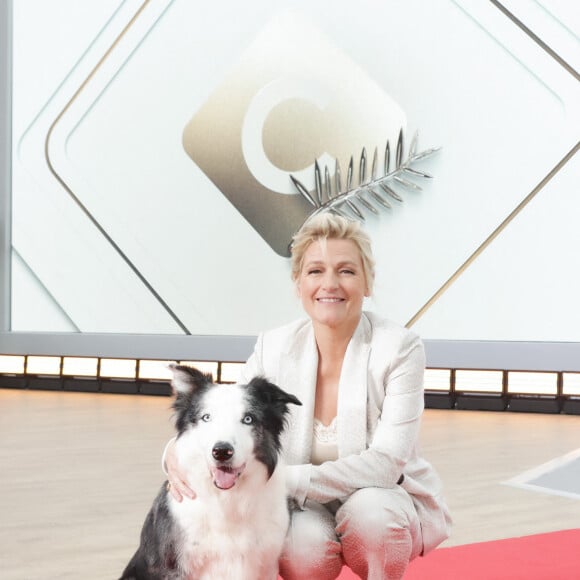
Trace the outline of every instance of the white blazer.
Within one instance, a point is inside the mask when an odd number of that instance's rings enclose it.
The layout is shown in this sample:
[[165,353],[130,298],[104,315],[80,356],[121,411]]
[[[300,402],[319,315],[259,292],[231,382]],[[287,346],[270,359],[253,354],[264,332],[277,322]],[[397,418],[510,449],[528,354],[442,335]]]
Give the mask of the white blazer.
[[289,493],[301,506],[308,499],[324,503],[337,499],[343,501],[358,489],[368,487],[393,488],[404,474],[402,487],[411,495],[422,525],[424,553],[435,547],[449,536],[451,519],[443,497],[441,481],[431,465],[419,456],[417,450],[421,416],[424,406],[423,380],[425,357],[422,342],[415,333],[370,313],[364,313],[346,351],[339,381],[337,423],[339,459],[316,466],[310,464],[318,358],[313,327],[310,319],[303,319],[261,334],[258,338],[254,351],[242,371],[242,381],[247,382],[254,376],[263,376],[300,399],[302,407],[292,406],[283,443]]

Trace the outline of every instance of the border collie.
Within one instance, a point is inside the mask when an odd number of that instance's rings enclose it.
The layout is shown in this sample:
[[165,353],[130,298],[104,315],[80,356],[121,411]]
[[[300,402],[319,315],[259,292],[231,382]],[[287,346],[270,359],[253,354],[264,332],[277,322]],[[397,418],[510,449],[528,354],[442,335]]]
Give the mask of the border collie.
[[278,559],[282,549],[289,521],[284,472],[280,456],[280,437],[284,428],[289,404],[302,405],[298,399],[258,376],[246,385],[215,385],[210,377],[193,368],[172,364],[175,419],[177,434],[175,449],[178,460],[196,497],[177,502],[163,485],[143,525],[140,546],[124,571],[121,580],[275,580],[278,573]]

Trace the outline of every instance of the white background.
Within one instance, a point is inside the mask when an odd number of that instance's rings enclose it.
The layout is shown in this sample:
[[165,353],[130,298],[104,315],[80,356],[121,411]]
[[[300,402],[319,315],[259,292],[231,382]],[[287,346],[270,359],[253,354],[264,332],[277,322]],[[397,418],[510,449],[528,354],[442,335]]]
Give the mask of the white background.
[[[113,43],[142,3],[111,1],[89,2],[20,0],[14,6],[13,183],[13,330],[162,333],[178,334],[184,331],[103,236],[105,230],[191,334],[252,335],[302,314],[289,279],[289,262],[274,252],[182,150],[182,128],[237,65],[258,34],[292,8],[293,18],[302,19],[362,70],[405,111],[409,131],[420,130],[419,147],[442,146],[442,152],[422,166],[435,176],[421,193],[404,193],[405,203],[367,222],[378,264],[375,296],[367,306],[405,325],[429,304],[413,327],[426,339],[580,342],[578,193],[580,158],[576,154],[490,243],[490,236],[578,141],[580,122],[580,89],[574,76],[488,1],[282,2],[216,3],[204,6],[182,0],[149,2],[119,42]],[[577,71],[580,67],[578,5],[550,0],[503,3]],[[51,162],[102,230],[97,229],[49,170],[44,147],[51,127],[48,152]],[[430,304],[430,300],[455,273],[454,282]],[[89,75],[106,54],[97,74]],[[299,51],[300,28],[294,37]]]

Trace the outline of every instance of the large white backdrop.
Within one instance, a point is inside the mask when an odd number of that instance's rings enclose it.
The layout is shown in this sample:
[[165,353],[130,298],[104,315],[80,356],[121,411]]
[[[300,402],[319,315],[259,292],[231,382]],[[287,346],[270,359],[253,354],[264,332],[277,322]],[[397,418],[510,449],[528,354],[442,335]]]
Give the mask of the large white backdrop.
[[[399,127],[405,130],[406,144],[418,129],[420,149],[441,145],[441,151],[419,166],[434,175],[433,180],[413,179],[424,191],[399,190],[405,201],[366,219],[378,263],[375,293],[367,307],[414,328],[426,339],[580,342],[579,194],[580,154],[570,155],[580,136],[580,7],[564,0],[484,2],[480,0],[298,1],[192,2],[188,0],[119,1],[19,0],[14,3],[12,330],[214,335],[250,335],[302,315],[289,278],[289,262],[283,251],[306,203],[291,186],[290,172],[312,189],[314,158],[335,171],[328,159],[358,157],[364,145],[370,158],[376,146],[381,156],[387,137],[394,147]],[[546,43],[543,47],[501,10],[502,5]]]

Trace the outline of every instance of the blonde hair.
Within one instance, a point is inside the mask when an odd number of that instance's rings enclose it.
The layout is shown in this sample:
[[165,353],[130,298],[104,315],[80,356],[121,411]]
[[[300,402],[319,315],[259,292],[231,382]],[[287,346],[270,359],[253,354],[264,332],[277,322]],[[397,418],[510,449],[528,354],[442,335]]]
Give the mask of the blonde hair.
[[362,261],[365,280],[369,294],[371,293],[375,274],[375,263],[372,253],[370,236],[360,227],[359,222],[347,219],[339,215],[329,212],[323,212],[308,219],[294,236],[291,246],[291,273],[293,282],[297,280],[302,269],[305,252],[313,242],[330,239],[340,239],[351,240],[358,248]]

